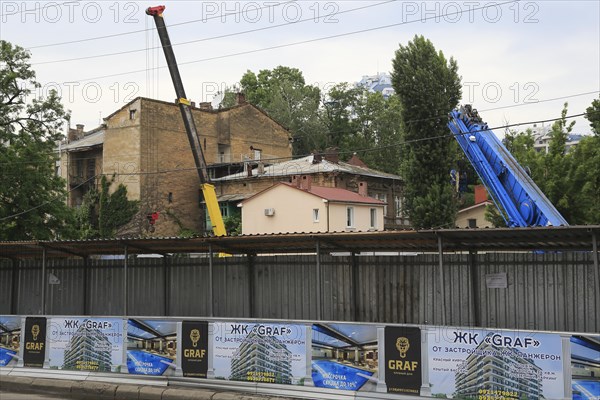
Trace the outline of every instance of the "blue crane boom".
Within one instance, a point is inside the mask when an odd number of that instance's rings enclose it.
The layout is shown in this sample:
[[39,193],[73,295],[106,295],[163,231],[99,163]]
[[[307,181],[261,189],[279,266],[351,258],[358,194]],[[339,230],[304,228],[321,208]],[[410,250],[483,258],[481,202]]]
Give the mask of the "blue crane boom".
[[449,115],[448,126],[490,194],[496,206],[500,205],[506,213],[508,218],[507,223],[509,227],[552,226],[568,225],[568,223],[547,198],[527,173],[483,121],[476,110],[467,104],[453,111]]

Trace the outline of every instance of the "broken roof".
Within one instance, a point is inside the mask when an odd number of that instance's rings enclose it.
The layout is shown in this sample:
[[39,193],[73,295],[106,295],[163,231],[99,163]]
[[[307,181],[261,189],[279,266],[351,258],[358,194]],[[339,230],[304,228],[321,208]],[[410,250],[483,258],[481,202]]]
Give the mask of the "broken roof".
[[357,175],[398,180],[402,179],[400,176],[379,171],[367,167],[363,167],[343,162],[334,163],[324,159],[316,163],[314,156],[310,155],[302,158],[273,164],[269,166],[264,167],[264,173],[260,173],[258,168],[252,169],[252,176],[248,176],[247,172],[242,172],[215,179],[212,181],[217,182],[254,179],[265,177],[275,177],[314,174],[322,173],[339,172]]
[[105,129],[97,129],[86,135],[82,138],[61,146],[60,151],[85,151],[97,146],[104,144]]

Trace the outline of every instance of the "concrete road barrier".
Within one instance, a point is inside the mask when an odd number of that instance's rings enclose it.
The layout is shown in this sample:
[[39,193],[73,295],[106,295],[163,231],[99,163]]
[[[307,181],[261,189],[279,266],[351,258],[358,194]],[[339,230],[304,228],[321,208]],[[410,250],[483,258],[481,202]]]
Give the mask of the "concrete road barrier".
[[158,386],[148,386],[128,384],[116,384],[86,380],[82,381],[59,379],[35,378],[18,376],[0,375],[0,389],[16,393],[39,393],[60,395],[65,398],[86,400],[90,399],[131,400],[275,400],[292,399],[283,397],[237,392],[216,391],[202,388],[185,388]]

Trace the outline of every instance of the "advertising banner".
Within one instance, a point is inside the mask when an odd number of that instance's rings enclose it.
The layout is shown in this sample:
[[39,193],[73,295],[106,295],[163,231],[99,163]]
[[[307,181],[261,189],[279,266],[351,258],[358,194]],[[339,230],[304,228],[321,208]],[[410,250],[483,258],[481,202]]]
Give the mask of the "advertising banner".
[[24,339],[25,342],[23,359],[25,367],[35,367],[42,368],[45,360],[46,334],[46,329],[47,319],[44,317],[27,317],[25,326]]
[[375,391],[378,379],[378,357],[377,328],[373,326],[349,324],[313,324],[312,329],[312,379],[315,386],[319,387],[350,391]]
[[245,323],[227,323],[213,323],[213,352],[212,356],[215,378],[220,379],[269,383],[303,385],[306,374],[306,325],[267,324]]
[[385,327],[385,379],[388,393],[401,393],[419,395],[422,381],[421,370],[421,331],[419,328],[407,327]]
[[190,377],[207,378],[208,360],[209,355],[208,348],[208,323],[205,321],[182,321],[181,351],[182,355],[181,361],[181,365],[183,376]]
[[14,316],[0,316],[0,367],[16,366],[20,356],[21,324],[21,318]]
[[600,399],[600,336],[593,336],[572,336],[570,340],[571,351],[572,395],[572,400],[596,400]]
[[51,369],[61,369],[100,372],[121,372],[121,367],[123,355],[123,320],[115,318],[51,318],[47,338],[49,349],[49,364]]
[[564,399],[562,345],[561,335],[544,333],[440,328],[434,337],[430,336],[428,341],[429,359],[429,373],[432,396],[458,399],[498,400],[529,399]]
[[152,375],[174,375],[176,367],[177,335],[177,321],[170,321],[129,319],[127,323],[127,366],[129,374]]

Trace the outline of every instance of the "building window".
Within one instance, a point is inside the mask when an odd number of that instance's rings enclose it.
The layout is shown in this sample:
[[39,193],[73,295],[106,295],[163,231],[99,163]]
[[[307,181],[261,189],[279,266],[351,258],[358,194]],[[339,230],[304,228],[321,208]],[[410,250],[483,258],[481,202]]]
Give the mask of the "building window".
[[375,198],[385,203],[386,203],[384,206],[383,213],[384,217],[388,215],[387,213],[387,194],[378,194],[380,195],[375,195]]
[[377,220],[377,215],[376,208],[371,208],[370,211],[370,228],[375,229],[377,228],[377,223],[376,218]]
[[399,196],[395,196],[394,200],[395,202],[395,216],[398,218],[402,216],[402,198]]
[[96,173],[96,160],[93,158],[88,160],[88,169],[86,178],[88,178],[95,177]]
[[468,227],[471,228],[475,228],[477,227],[477,223],[476,219],[468,219]]
[[354,226],[354,208],[352,207],[347,207],[347,220],[346,227],[349,228],[353,228]]
[[319,222],[319,209],[317,208],[315,209],[313,209],[313,222]]
[[136,111],[135,109],[130,109],[129,112],[129,118],[130,120],[134,120],[135,119]]

